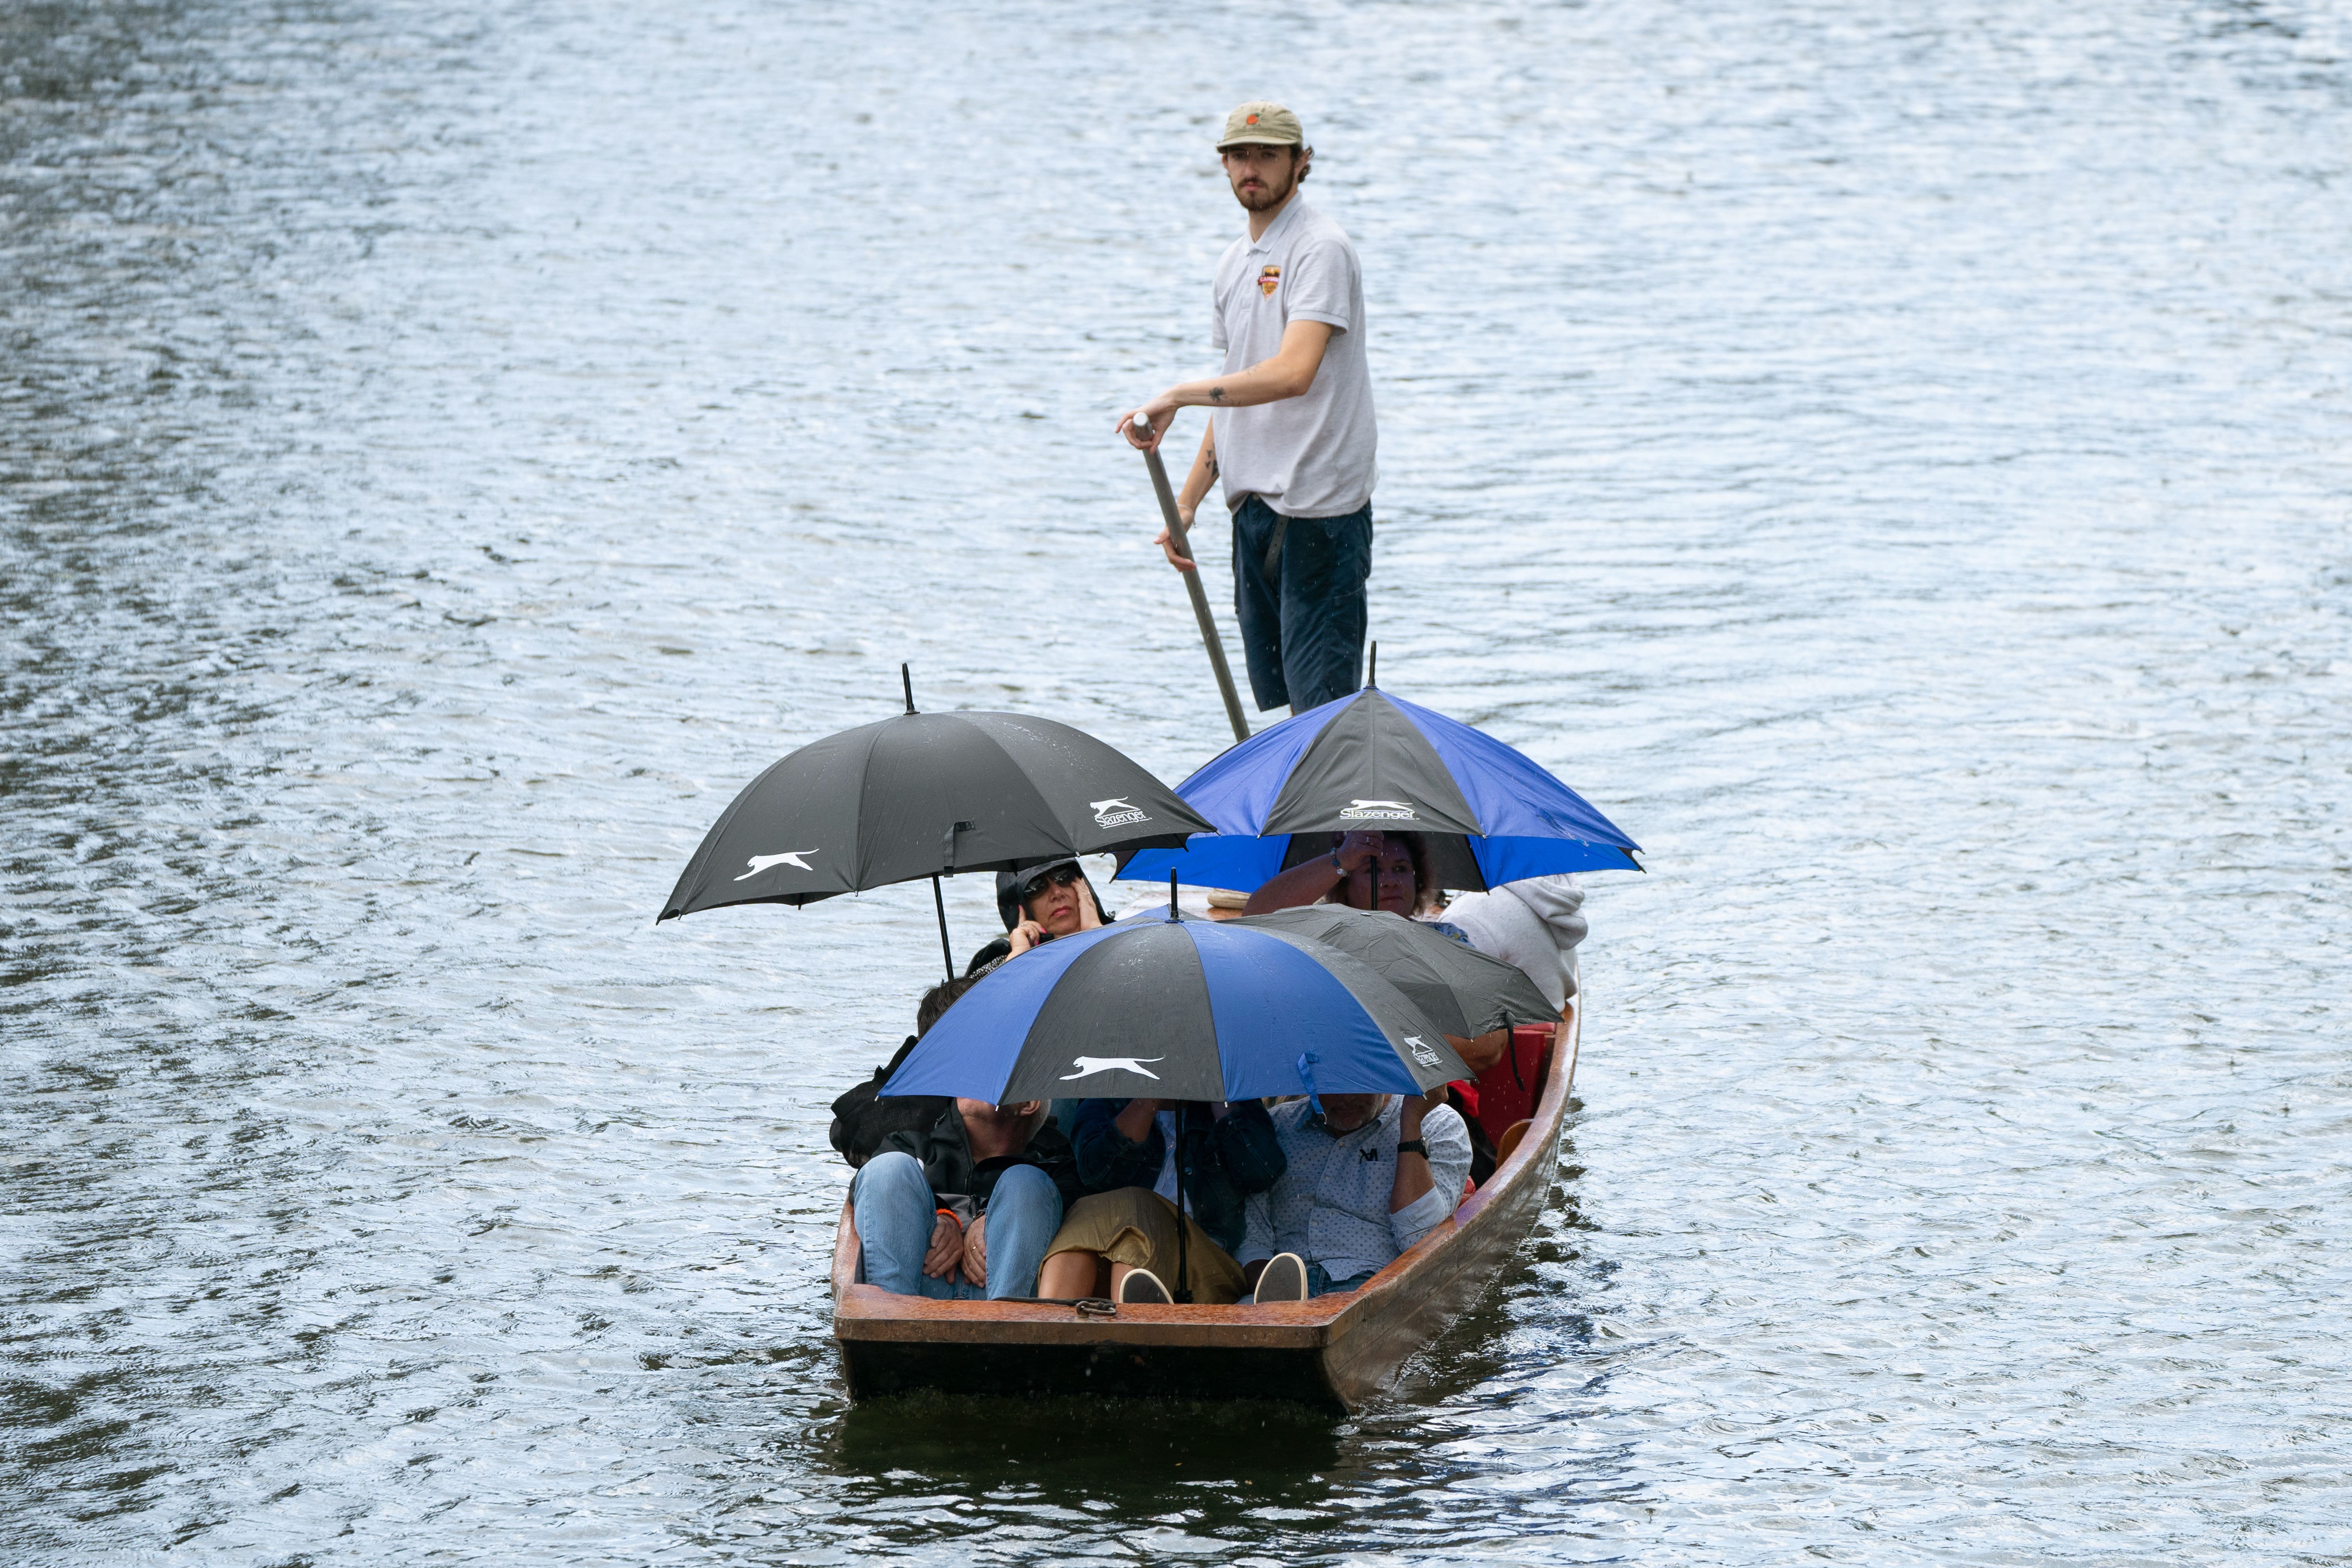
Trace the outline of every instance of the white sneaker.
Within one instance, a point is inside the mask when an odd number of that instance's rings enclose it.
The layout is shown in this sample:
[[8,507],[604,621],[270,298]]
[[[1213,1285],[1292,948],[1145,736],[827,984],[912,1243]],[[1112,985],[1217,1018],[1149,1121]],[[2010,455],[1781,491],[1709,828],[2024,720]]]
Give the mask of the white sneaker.
[[1173,1298],[1162,1281],[1149,1269],[1139,1268],[1129,1271],[1121,1280],[1118,1300],[1122,1303],[1143,1304],[1173,1304]]
[[1255,1298],[1258,1304],[1307,1300],[1307,1273],[1303,1260],[1295,1253],[1284,1252],[1270,1259],[1259,1277]]

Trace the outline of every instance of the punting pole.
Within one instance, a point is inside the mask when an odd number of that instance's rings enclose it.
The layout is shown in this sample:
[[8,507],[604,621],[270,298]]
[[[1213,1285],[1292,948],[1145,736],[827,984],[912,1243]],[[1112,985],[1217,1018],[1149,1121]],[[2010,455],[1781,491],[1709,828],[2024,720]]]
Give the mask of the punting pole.
[[[1250,739],[1250,732],[1197,568],[1182,574],[1236,742]],[[1156,447],[1144,450],[1150,477],[1175,552],[1188,559],[1194,559],[1162,459]],[[1148,439],[1152,433],[1149,420],[1139,415],[1133,422],[1134,427]]]

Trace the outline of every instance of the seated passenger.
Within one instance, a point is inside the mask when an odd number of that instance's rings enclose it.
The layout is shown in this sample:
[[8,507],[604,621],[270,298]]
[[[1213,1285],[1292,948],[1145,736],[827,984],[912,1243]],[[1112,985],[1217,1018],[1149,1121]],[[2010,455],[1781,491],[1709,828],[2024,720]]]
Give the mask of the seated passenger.
[[1111,923],[1076,858],[1069,858],[1011,873],[997,874],[998,907],[1007,932],[977,951],[968,963],[966,975],[977,975],[1045,942]]
[[[1475,938],[1460,929],[1434,920],[1442,892],[1431,877],[1424,839],[1418,834],[1360,830],[1333,835],[1331,853],[1280,872],[1251,894],[1244,909],[1250,916],[1322,902],[1341,904],[1361,910],[1387,910],[1412,919],[1431,921],[1448,934],[1484,949]],[[1508,1047],[1508,1030],[1501,1028],[1475,1037],[1445,1037],[1475,1074],[1501,1061]]]
[[978,984],[978,979],[965,975],[931,987],[919,1001],[916,1032],[907,1037],[886,1066],[875,1069],[868,1080],[844,1092],[832,1104],[831,1142],[854,1169],[865,1165],[894,1132],[927,1130],[953,1102],[950,1096],[904,1096],[881,1099],[878,1093],[936,1021],[954,1002]]
[[1464,893],[1445,908],[1443,923],[1460,931],[1475,948],[1513,963],[1527,974],[1556,1009],[1578,991],[1577,947],[1587,933],[1588,923],[1580,911],[1584,896],[1579,879],[1572,874],[1559,874],[1509,883],[1488,892]]
[[[852,1187],[853,1223],[859,1237],[865,1281],[894,1293],[951,1300],[1032,1297],[1046,1245],[1059,1227],[1066,1203],[1078,1194],[1076,1168],[1068,1143],[1037,1100],[1004,1105],[958,1098],[926,1128],[894,1131],[858,1170]],[[926,1015],[940,992],[970,988],[968,980],[936,987],[925,999]]]
[[1438,891],[1428,870],[1425,847],[1418,834],[1360,830],[1331,835],[1331,852],[1281,871],[1249,896],[1244,912],[1254,915],[1320,902],[1340,903],[1362,910],[1387,910],[1413,919],[1435,905]]
[[[1116,1300],[1168,1302],[1185,1291],[1192,1302],[1229,1304],[1244,1290],[1242,1272],[1231,1255],[1244,1235],[1244,1200],[1272,1185],[1283,1171],[1283,1155],[1263,1104],[1099,1099],[1080,1103],[1073,1139],[1079,1178],[1089,1194],[1074,1204],[1048,1247],[1038,1294],[1054,1300],[1106,1295]],[[1179,1225],[1177,1171],[1181,1159],[1183,1220]]]
[[1472,1155],[1468,1130],[1441,1091],[1425,1097],[1323,1094],[1320,1116],[1308,1100],[1276,1106],[1271,1119],[1287,1166],[1269,1190],[1246,1200],[1246,1235],[1238,1257],[1256,1303],[1300,1300],[1359,1288],[1449,1216],[1460,1201]]

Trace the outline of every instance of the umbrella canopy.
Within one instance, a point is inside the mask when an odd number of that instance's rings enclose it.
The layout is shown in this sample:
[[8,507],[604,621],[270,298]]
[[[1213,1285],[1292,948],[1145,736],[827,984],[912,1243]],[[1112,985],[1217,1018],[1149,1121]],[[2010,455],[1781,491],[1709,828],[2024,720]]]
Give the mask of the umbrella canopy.
[[1327,834],[1365,828],[1425,834],[1441,887],[1480,889],[1563,871],[1641,868],[1632,856],[1640,847],[1587,802],[1520,752],[1452,719],[1369,688],[1282,722],[1230,749],[1180,784],[1177,793],[1217,825],[1214,835],[1194,839],[1183,849],[1147,848],[1124,862],[1120,879],[1154,879],[1174,873],[1186,884],[1252,891],[1286,867],[1328,852]]
[[1129,757],[1071,726],[1024,715],[993,711],[913,712],[812,742],[769,767],[730,803],[690,859],[657,919],[744,903],[803,904],[845,893],[961,871],[1009,870],[1045,860],[1154,844],[1175,845],[1212,826]]
[[1433,927],[1387,910],[1360,911],[1342,905],[1314,904],[1224,923],[1302,936],[1356,957],[1399,989],[1424,1015],[1451,1037],[1472,1038],[1512,1025],[1556,1022],[1560,1013],[1517,964],[1475,949]]
[[1419,1093],[1471,1074],[1437,1029],[1398,989],[1347,953],[1287,931],[1176,918],[1133,918],[1051,942],[1002,966],[955,1004],[924,1037],[881,1090],[882,1095],[954,1095],[1002,1103],[1076,1096],[1230,1100],[1305,1093],[1368,1092]]

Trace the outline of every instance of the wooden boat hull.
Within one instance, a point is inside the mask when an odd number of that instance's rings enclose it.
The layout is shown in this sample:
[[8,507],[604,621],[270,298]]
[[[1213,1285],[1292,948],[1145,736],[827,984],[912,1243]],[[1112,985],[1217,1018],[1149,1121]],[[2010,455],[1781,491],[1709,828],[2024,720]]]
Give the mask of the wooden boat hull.
[[1279,1399],[1347,1408],[1360,1406],[1390,1383],[1404,1361],[1474,1305],[1528,1235],[1548,1197],[1573,1080],[1582,1007],[1571,998],[1528,1133],[1489,1180],[1429,1236],[1355,1292],[1266,1306],[1119,1306],[1114,1318],[1084,1317],[1067,1305],[1026,1300],[942,1301],[895,1295],[858,1282],[858,1243],[846,1205],[839,1224],[834,1270],[835,1324],[853,1400],[923,1390],[988,1395],[1076,1394]]

